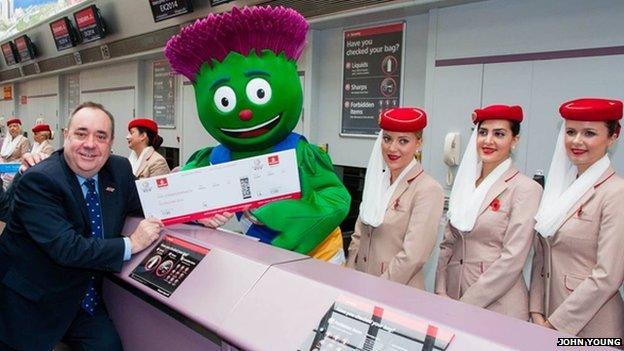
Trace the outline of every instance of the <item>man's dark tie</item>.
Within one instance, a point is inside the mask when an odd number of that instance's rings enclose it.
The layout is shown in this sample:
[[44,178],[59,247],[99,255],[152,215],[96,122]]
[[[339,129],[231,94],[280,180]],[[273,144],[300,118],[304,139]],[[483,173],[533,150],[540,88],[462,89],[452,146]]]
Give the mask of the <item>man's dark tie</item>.
[[[90,220],[91,232],[91,237],[96,238],[103,238],[103,230],[102,225],[101,212],[98,195],[95,190],[95,179],[87,179],[84,183],[88,190],[85,199]],[[81,305],[89,314],[94,315],[99,299],[97,291],[95,287],[95,276],[92,276],[90,280],[87,292],[83,300]]]

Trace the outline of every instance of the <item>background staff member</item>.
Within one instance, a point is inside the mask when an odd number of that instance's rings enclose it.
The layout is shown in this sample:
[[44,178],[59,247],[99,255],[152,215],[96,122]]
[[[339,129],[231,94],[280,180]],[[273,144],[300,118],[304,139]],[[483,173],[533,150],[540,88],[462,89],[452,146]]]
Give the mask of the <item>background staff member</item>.
[[134,180],[129,163],[125,158],[111,155],[114,126],[113,116],[98,104],[87,102],[78,106],[70,118],[63,148],[23,174],[16,184],[14,209],[6,228],[0,238],[0,341],[0,349],[13,348],[23,350],[49,350],[62,339],[75,350],[122,350],[119,337],[103,305],[100,291],[102,274],[107,271],[120,271],[123,261],[147,247],[157,238],[163,223],[154,219],[143,220],[129,238],[121,238],[120,233],[127,215],[141,215],[141,208]]
[[581,337],[624,337],[624,304],[618,290],[624,279],[624,215],[624,180],[616,175],[607,153],[608,148],[616,142],[620,128],[618,120],[622,118],[623,110],[621,101],[602,99],[579,99],[564,103],[559,110],[564,120],[550,167],[543,198],[536,218],[537,222],[535,229],[541,234],[536,241],[530,296],[530,312],[535,323]]
[[426,125],[426,112],[417,108],[406,107],[392,109],[382,112],[379,123],[381,130],[375,144],[368,164],[363,195],[363,199],[350,246],[347,266],[386,279],[418,288],[424,289],[424,279],[422,269],[435,246],[438,225],[443,209],[444,197],[441,186],[430,176],[426,174],[414,156],[421,147],[422,141],[422,131]]
[[[0,162],[6,163],[13,162],[21,162],[21,157],[30,150],[30,141],[22,135],[21,122],[18,118],[14,118],[7,121],[9,133],[4,137],[1,149],[0,150]],[[0,176],[3,182],[3,186],[6,191],[13,178],[13,174],[3,173]]]
[[477,124],[465,151],[453,186],[449,203],[449,219],[441,245],[436,277],[435,293],[520,319],[528,320],[528,290],[522,275],[522,270],[531,247],[534,231],[534,216],[537,211],[542,191],[538,184],[518,171],[512,164],[511,151],[519,141],[520,122],[524,119],[521,106],[492,105],[485,108],[474,110],[473,122]]
[[35,141],[31,150],[30,153],[34,154],[41,153],[49,155],[55,151],[55,148],[51,145],[50,140],[53,140],[52,132],[48,124],[40,123],[35,125],[32,129],[33,137]]
[[158,135],[158,126],[153,120],[143,118],[130,121],[128,127],[129,132],[127,136],[128,145],[131,150],[129,158],[134,175],[138,178],[147,178],[160,175],[168,174],[170,169],[164,157],[156,151],[163,142],[162,137]]
[[23,154],[29,152],[30,148],[30,141],[22,135],[21,120],[14,118],[7,121],[7,123],[9,134],[5,136],[0,152],[0,156],[3,162],[20,162]]

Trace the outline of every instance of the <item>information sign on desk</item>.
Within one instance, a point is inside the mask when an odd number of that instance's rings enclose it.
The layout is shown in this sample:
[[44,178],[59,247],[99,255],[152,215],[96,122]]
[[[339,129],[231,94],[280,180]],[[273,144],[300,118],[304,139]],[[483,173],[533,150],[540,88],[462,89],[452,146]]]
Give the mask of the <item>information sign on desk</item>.
[[331,306],[299,351],[349,350],[368,351],[380,350],[389,351],[422,351],[445,350],[454,337],[453,333],[430,324],[426,321],[417,319],[380,306],[372,304],[360,299],[348,297],[342,297]]
[[136,182],[141,203],[145,216],[159,218],[165,225],[186,222],[226,212],[235,212],[258,207],[270,202],[285,199],[298,199],[300,195],[300,185],[295,149],[278,152],[170,174],[137,180]]
[[403,43],[404,22],[386,25],[344,31],[342,102],[342,135],[375,135],[379,130],[377,122],[379,114],[382,110],[399,106],[401,94]]
[[133,271],[129,276],[165,296],[169,297],[183,282],[210,250],[201,246],[197,245],[169,235],[166,235],[150,253]]

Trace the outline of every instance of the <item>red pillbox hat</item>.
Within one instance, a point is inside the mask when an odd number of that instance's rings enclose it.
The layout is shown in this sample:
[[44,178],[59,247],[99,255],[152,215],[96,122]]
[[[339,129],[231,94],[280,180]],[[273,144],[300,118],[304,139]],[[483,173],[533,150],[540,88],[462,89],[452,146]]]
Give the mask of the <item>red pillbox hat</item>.
[[379,124],[380,128],[387,131],[402,132],[415,132],[423,130],[427,124],[427,119],[425,111],[421,109],[413,107],[400,107],[386,110],[381,113],[379,119]]
[[472,115],[472,120],[474,124],[487,120],[497,119],[501,119],[518,122],[518,123],[522,122],[523,118],[523,112],[521,107],[516,105],[508,106],[510,105],[491,105],[481,109],[475,109]]

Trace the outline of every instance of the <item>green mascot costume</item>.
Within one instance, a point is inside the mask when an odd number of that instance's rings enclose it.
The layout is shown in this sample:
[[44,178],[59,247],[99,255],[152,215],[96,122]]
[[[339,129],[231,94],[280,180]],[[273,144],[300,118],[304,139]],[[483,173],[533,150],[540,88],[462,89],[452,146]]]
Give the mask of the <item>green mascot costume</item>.
[[292,9],[266,6],[237,9],[216,15],[212,14],[184,28],[167,43],[165,53],[174,71],[184,75],[193,83],[199,117],[204,127],[221,145],[196,150],[182,170],[191,169],[274,152],[295,149],[297,158],[301,191],[301,199],[270,202],[252,211],[255,221],[244,226],[247,234],[257,237],[260,241],[336,263],[343,260],[342,237],[338,226],[347,215],[350,204],[350,195],[333,170],[332,162],[327,154],[292,131],[298,122],[302,107],[302,90],[295,62],[303,51],[308,25],[304,18]]

